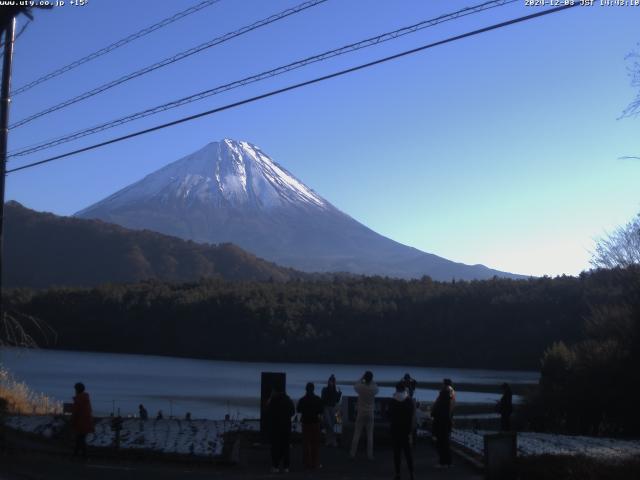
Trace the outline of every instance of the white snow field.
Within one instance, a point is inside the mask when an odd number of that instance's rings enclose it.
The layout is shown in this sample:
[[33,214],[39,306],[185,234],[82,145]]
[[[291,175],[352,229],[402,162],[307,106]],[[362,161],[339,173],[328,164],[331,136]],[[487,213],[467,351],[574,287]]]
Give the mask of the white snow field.
[[[143,421],[138,418],[124,418],[120,434],[120,448],[129,449],[141,449],[166,453],[188,454],[198,456],[218,456],[222,454],[223,444],[223,436],[226,432],[235,431],[258,430],[258,421],[208,420],[201,419],[187,420],[175,419],[149,420]],[[16,430],[37,434],[49,438],[63,428],[66,422],[60,416],[11,416],[6,418],[5,425]],[[111,426],[111,418],[102,418],[95,422],[95,433],[87,435],[87,445],[99,447],[109,447],[114,445],[115,433]]]
[[65,421],[60,417],[48,415],[17,415],[13,416],[9,416],[4,419],[4,424],[8,427],[18,430],[35,434],[40,435],[46,438],[50,438],[64,427]]
[[[519,432],[517,437],[518,455],[525,456],[548,454],[557,455],[583,455],[594,458],[619,459],[640,455],[640,440],[623,440],[611,438],[599,437],[576,436],[530,432]],[[464,430],[453,430],[451,440],[481,455],[484,449],[483,442],[483,435],[496,432]]]
[[[143,449],[152,451],[210,457],[222,455],[224,433],[232,431],[258,431],[259,423],[255,420],[209,420],[201,419],[187,420],[177,419],[149,420],[143,421],[138,418],[124,418],[120,435],[120,448],[129,449]],[[583,455],[594,458],[617,459],[640,455],[640,440],[624,440],[601,437],[576,436],[527,432],[520,432],[517,439],[519,455],[526,456],[546,454],[559,455]],[[10,416],[5,419],[5,423],[8,427],[25,432],[34,433],[49,438],[64,428],[66,420],[59,416],[43,415],[41,416]],[[115,434],[111,427],[111,418],[98,419],[95,425],[95,433],[87,436],[87,443],[92,446],[101,447],[114,446]],[[464,430],[455,429],[452,433],[452,440],[478,454],[483,455],[483,435],[496,432]],[[419,435],[428,433],[420,430]]]

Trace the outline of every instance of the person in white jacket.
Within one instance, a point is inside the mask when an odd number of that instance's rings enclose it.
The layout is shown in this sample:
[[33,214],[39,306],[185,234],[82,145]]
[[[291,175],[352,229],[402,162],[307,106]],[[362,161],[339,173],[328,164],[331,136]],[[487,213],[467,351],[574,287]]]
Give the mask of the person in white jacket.
[[366,428],[367,434],[367,456],[371,461],[373,458],[373,439],[374,417],[374,403],[375,397],[378,392],[378,387],[373,381],[373,375],[371,371],[366,371],[361,379],[353,386],[358,395],[357,408],[357,415],[355,425],[354,433],[351,446],[350,455],[353,459],[356,453],[363,428]]

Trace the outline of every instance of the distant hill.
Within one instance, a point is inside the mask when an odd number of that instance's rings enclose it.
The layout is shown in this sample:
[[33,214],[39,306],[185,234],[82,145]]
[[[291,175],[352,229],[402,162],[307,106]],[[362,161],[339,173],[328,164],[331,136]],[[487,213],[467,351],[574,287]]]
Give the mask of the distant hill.
[[[482,265],[468,265],[452,261],[402,244],[379,234],[342,212],[254,145],[247,142],[226,139],[206,145],[201,149],[158,170],[76,214],[77,217],[99,219],[134,229],[147,229],[202,243],[230,242],[274,263],[307,272],[348,272],[353,274],[376,275],[404,278],[420,278],[425,275],[441,281],[487,279],[494,277],[525,278],[521,275],[495,270]],[[343,175],[339,170],[334,175]]]
[[217,278],[229,280],[267,280],[284,281],[305,275],[291,269],[283,268],[259,258],[230,243],[216,245],[200,244],[145,230],[132,230],[100,221],[58,216],[53,214],[33,211],[12,200],[5,205],[4,256],[3,274],[5,287],[21,287],[44,288],[52,286],[93,286],[104,283],[127,283],[150,279],[177,282],[193,281],[202,278]]

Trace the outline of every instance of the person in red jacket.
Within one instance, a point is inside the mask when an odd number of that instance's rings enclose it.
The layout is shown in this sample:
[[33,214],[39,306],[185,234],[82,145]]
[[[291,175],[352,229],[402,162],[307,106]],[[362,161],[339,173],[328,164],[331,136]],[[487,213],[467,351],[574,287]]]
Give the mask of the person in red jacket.
[[88,393],[85,392],[85,387],[83,383],[78,382],[74,386],[76,394],[73,398],[73,403],[71,421],[72,428],[76,436],[75,443],[74,456],[81,454],[83,458],[87,458],[87,451],[86,438],[87,434],[94,432],[91,403]]

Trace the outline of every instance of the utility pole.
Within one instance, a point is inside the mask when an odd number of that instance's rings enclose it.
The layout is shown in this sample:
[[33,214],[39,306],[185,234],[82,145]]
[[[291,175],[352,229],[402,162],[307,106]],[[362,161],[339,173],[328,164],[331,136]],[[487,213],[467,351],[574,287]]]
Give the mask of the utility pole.
[[0,324],[4,323],[5,317],[4,305],[2,299],[2,293],[3,281],[2,277],[3,267],[3,230],[4,218],[5,186],[9,120],[11,75],[16,21],[15,16],[11,16],[3,26],[4,30],[4,52],[2,74],[2,81],[0,89]]

